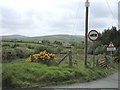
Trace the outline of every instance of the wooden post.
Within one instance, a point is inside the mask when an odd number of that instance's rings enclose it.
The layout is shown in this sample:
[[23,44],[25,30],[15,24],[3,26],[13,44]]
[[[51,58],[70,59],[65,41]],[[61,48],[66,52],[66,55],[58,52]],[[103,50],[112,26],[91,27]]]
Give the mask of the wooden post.
[[71,68],[72,64],[72,53],[73,52],[69,51],[69,65]]
[[95,55],[93,50],[93,68],[95,65]]
[[88,31],[88,12],[89,4],[88,0],[86,0],[86,1],[85,5],[86,9],[85,22],[85,62],[84,63],[86,67],[87,65],[87,52],[88,40],[88,35],[87,37]]
[[99,61],[100,59],[98,55],[97,54],[96,62],[96,66],[99,67]]
[[97,55],[96,64],[94,65],[98,66],[98,60],[99,60]]
[[106,56],[105,57],[105,67],[108,67],[108,60]]

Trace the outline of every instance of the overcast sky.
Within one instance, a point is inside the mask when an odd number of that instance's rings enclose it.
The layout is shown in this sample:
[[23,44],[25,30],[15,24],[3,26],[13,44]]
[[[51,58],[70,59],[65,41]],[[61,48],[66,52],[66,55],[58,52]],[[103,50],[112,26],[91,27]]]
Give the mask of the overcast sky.
[[[85,31],[84,30],[85,2],[87,0],[0,0],[0,35],[9,35],[18,34],[28,36],[41,36],[46,35],[61,34],[80,35],[84,35]],[[118,1],[120,0],[88,0],[90,1],[89,16],[89,30],[94,29],[95,29],[99,32],[105,31],[103,30],[109,28],[110,28],[113,26],[118,26]]]

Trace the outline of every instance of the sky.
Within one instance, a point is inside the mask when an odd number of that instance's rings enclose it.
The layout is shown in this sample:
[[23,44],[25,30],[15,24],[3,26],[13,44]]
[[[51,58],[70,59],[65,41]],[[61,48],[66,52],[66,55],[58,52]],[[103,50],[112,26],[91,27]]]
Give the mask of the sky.
[[[86,0],[0,0],[0,35],[16,35],[16,34],[28,36],[41,36],[48,35],[61,34],[80,35],[84,35],[85,33],[85,4]],[[118,26],[118,1],[120,0],[89,0],[90,4],[89,11],[89,31],[93,29],[97,30],[99,32],[103,32],[105,28],[106,29],[110,28],[113,26],[119,27]]]

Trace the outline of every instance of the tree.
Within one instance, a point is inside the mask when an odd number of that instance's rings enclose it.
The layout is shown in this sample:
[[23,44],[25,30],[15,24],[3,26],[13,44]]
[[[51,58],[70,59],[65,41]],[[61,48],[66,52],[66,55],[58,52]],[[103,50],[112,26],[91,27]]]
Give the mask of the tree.
[[50,44],[50,41],[46,40],[42,40],[42,44]]
[[109,27],[106,31],[106,28],[103,33],[102,31],[101,38],[101,43],[104,45],[109,45],[110,41],[111,43],[112,41],[115,46],[116,47],[120,47],[120,30],[117,30],[117,28],[113,26],[112,27],[110,30]]
[[62,42],[58,41],[54,41],[53,44],[62,45]]

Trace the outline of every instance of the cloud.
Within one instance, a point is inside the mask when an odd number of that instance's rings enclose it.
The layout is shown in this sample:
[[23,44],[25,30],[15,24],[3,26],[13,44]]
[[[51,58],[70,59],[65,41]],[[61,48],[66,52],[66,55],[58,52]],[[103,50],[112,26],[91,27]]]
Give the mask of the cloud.
[[[104,5],[104,2],[94,3],[95,2],[91,3],[90,7],[90,11],[92,15],[92,17],[97,18],[102,18],[109,17],[110,13],[108,9],[109,8],[105,8],[107,7],[105,3]],[[101,6],[102,4],[102,8]]]
[[[116,15],[118,9],[117,4],[117,2],[111,2],[111,1],[108,3],[104,1],[105,2],[98,2],[100,3],[96,2],[92,2],[91,5],[90,9],[89,22],[89,28],[92,29],[94,28],[95,29],[101,32],[105,29],[107,28],[111,28],[112,26],[116,26],[117,28],[117,21],[118,19]],[[111,7],[108,6],[111,5]]]
[[[31,36],[38,36],[43,35],[60,34],[84,34],[85,6],[85,2],[82,2],[78,0],[35,0],[31,0],[27,1],[23,0],[10,0],[12,1],[6,0],[1,0],[0,8],[1,10],[1,20],[0,25],[1,23],[0,29],[3,32],[0,34],[19,34]],[[104,30],[104,29],[109,27],[113,25],[117,25],[115,23],[115,21],[112,16],[108,6],[107,5],[104,1],[102,2],[98,0],[96,3],[94,0],[91,0],[89,12],[89,29],[90,29],[94,28],[100,31]],[[117,9],[116,5],[116,1],[114,5],[114,2],[111,8],[114,14],[116,11]],[[116,20],[118,18],[116,18],[115,14],[114,15]],[[102,4],[102,8],[101,6]]]
[[24,14],[24,16],[19,13],[18,13],[14,10],[10,8],[1,8],[2,20],[1,21],[2,25],[1,23],[1,28],[5,29],[3,28],[7,29],[5,28],[12,30],[17,30],[26,28],[31,29],[31,28],[35,28],[34,21],[32,16],[29,12],[29,14]]

